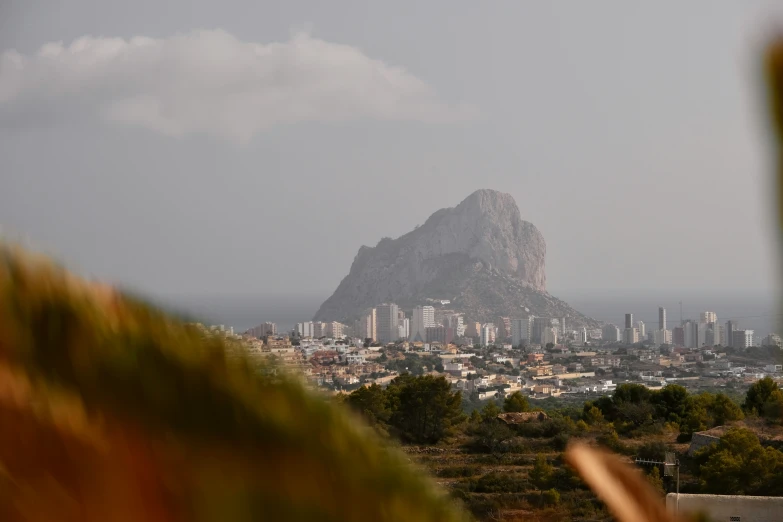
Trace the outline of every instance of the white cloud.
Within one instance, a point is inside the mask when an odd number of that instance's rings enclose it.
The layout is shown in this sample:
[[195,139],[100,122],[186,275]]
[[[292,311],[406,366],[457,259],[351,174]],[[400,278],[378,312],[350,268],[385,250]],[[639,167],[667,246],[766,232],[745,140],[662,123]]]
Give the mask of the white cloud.
[[4,52],[0,58],[0,117],[5,111],[9,121],[24,124],[26,118],[40,120],[95,115],[112,122],[140,126],[171,136],[203,133],[246,142],[256,133],[277,125],[308,121],[334,122],[357,119],[406,120],[439,123],[469,118],[474,112],[467,107],[452,107],[441,101],[430,86],[403,69],[372,59],[354,47],[322,41],[303,33],[295,34],[288,42],[263,44],[240,41],[223,30],[203,30],[161,39],[137,37],[131,39],[82,37],[65,46],[61,42],[45,44],[35,55],[25,56],[13,50]]

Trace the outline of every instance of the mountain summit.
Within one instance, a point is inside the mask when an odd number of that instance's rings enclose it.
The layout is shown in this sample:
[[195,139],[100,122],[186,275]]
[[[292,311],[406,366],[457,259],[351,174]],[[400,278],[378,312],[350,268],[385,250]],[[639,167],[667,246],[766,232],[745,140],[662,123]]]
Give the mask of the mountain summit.
[[442,209],[431,215],[423,225],[396,239],[384,238],[374,247],[361,246],[349,272],[332,295],[322,304],[314,319],[324,321],[342,321],[356,317],[366,309],[387,302],[394,302],[405,308],[416,306],[432,300],[450,300],[449,307],[465,313],[469,321],[493,321],[499,316],[520,316],[526,307],[536,316],[570,317],[573,324],[597,324],[546,292],[545,259],[546,248],[543,236],[534,225],[522,219],[519,209],[511,195],[484,188],[473,193],[455,207]]

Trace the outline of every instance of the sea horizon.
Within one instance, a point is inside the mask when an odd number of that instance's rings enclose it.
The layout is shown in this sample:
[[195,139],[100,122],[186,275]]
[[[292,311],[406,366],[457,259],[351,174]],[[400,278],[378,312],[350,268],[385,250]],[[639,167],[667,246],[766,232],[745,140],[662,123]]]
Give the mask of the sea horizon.
[[[760,337],[781,331],[781,315],[774,293],[757,290],[743,291],[690,290],[686,291],[650,290],[594,290],[575,290],[577,291],[552,293],[581,313],[596,320],[622,326],[626,313],[634,313],[634,321],[644,321],[646,328],[658,329],[658,307],[663,306],[667,311],[667,327],[671,329],[681,323],[680,301],[682,304],[682,319],[698,319],[701,312],[708,311],[715,312],[721,325],[728,320],[734,320],[740,328],[751,329]],[[163,296],[155,302],[188,318],[210,324],[222,324],[240,333],[265,321],[276,322],[279,331],[290,331],[299,322],[311,320],[327,295],[312,295],[296,294],[276,295],[259,293],[240,295],[211,295]]]

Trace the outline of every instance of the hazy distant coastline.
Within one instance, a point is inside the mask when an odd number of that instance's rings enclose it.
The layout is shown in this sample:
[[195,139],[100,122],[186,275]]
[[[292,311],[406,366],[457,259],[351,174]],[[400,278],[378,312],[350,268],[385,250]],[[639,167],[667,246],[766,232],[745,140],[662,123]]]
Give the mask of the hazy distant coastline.
[[[633,313],[635,319],[651,325],[657,324],[657,307],[662,306],[667,307],[669,328],[678,324],[680,317],[679,299],[683,301],[683,317],[698,319],[698,313],[707,310],[716,312],[721,323],[735,318],[741,327],[755,330],[756,334],[764,336],[771,332],[781,333],[783,329],[779,327],[781,317],[773,294],[760,292],[719,293],[709,291],[673,292],[598,292],[574,291],[554,294],[559,298],[567,300],[575,309],[597,320],[621,325],[625,312]],[[280,331],[292,329],[296,322],[310,320],[325,298],[323,294],[314,295],[200,296],[172,297],[161,299],[168,307],[210,324],[222,324],[233,327],[238,331],[244,331],[264,321],[276,322]]]

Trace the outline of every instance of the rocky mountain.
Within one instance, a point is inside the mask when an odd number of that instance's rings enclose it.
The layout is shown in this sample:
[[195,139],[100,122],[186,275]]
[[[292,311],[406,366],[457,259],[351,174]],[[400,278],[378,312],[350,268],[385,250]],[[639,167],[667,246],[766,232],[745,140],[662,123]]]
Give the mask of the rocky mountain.
[[468,321],[492,322],[499,316],[520,316],[527,307],[533,315],[545,317],[568,317],[570,325],[596,326],[597,322],[581,314],[546,292],[545,260],[546,248],[543,236],[533,224],[523,220],[513,197],[497,191],[484,189],[473,193],[455,207],[442,209],[431,215],[423,225],[396,239],[384,238],[374,247],[361,246],[348,273],[332,296],[322,304],[314,319],[321,321],[346,321],[357,317],[365,310],[385,302],[394,302],[406,309],[435,300],[450,300],[449,308],[464,312]]

